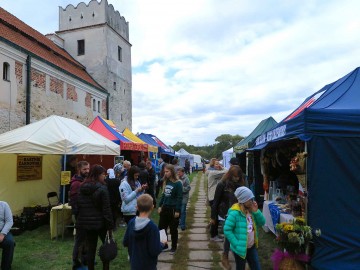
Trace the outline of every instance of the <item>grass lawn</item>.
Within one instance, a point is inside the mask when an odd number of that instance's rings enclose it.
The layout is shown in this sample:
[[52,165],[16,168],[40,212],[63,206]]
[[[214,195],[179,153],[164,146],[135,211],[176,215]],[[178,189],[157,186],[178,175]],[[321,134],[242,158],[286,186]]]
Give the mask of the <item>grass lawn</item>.
[[[63,270],[71,270],[72,262],[73,237],[70,230],[66,232],[64,240],[61,240],[61,236],[58,240],[50,240],[50,230],[49,225],[44,225],[32,231],[26,231],[22,234],[18,236],[14,236],[16,243],[12,270],[36,270],[40,269]],[[261,228],[259,231],[259,254],[261,265],[263,270],[272,269],[272,265],[270,259],[272,253],[275,248],[274,235],[271,233],[265,233]],[[122,245],[122,239],[125,232],[125,227],[119,227],[114,234],[118,244],[119,252],[117,258],[111,262],[111,269],[131,269],[127,258],[127,251]],[[178,252],[173,269],[184,269],[183,263],[187,261],[188,254]],[[152,218],[157,225],[158,223],[158,216],[157,211],[153,211]],[[198,173],[193,173],[190,177],[191,180]],[[189,210],[190,217],[194,209],[191,208]],[[101,264],[99,257],[97,256],[98,263]],[[195,204],[194,199],[189,203]],[[98,241],[98,246],[100,245],[100,241]],[[189,218],[189,222],[193,219]],[[102,269],[98,265],[97,268]],[[187,238],[185,236],[183,240]]]

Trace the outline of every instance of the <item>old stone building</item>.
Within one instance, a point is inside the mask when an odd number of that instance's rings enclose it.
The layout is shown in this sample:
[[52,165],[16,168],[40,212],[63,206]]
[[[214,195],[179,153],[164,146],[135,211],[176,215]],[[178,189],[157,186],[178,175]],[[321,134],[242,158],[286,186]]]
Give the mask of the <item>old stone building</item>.
[[0,133],[2,133],[46,117],[53,114],[75,119],[87,126],[98,115],[104,118],[112,119],[117,125],[120,130],[126,127],[131,128],[132,121],[131,78],[131,45],[129,41],[129,31],[128,24],[122,16],[105,0],[99,2],[92,0],[88,5],[81,3],[76,7],[69,5],[64,9],[59,7],[59,29],[56,33],[45,36],[35,30],[0,7],[0,73],[2,77],[0,81]]

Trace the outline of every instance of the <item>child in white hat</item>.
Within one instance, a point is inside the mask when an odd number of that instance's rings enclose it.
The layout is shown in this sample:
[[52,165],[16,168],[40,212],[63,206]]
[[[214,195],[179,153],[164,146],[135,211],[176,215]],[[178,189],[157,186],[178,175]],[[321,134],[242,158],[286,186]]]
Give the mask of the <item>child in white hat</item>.
[[252,270],[260,270],[260,265],[257,252],[258,242],[258,228],[265,224],[265,218],[259,209],[257,204],[254,200],[254,196],[251,190],[243,186],[235,190],[234,194],[239,201],[231,207],[228,212],[224,227],[224,234],[230,243],[230,247],[234,254],[237,270],[244,269],[247,261]]

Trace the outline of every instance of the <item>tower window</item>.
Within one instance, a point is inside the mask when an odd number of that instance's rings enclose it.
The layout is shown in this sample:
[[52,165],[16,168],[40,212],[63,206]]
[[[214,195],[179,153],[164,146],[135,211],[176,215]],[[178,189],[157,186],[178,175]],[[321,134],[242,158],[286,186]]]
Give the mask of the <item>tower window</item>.
[[100,114],[100,101],[98,101],[98,111]]
[[4,62],[3,65],[3,80],[8,81],[10,81],[10,64],[6,62]]
[[113,90],[116,91],[116,82],[113,82]]
[[123,121],[123,114],[121,114],[121,121]]
[[85,53],[85,40],[83,39],[84,40],[79,40],[77,41],[78,45],[78,55],[84,55]]
[[122,62],[122,49],[119,45],[118,48],[118,61]]
[[124,89],[124,96],[126,92],[126,89]]

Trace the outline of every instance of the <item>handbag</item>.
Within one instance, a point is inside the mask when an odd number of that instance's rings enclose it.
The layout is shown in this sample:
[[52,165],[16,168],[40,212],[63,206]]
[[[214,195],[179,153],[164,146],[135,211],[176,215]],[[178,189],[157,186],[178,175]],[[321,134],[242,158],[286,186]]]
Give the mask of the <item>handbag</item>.
[[117,244],[115,240],[112,235],[111,233],[111,237],[109,231],[108,230],[107,232],[104,243],[100,246],[99,251],[99,255],[101,260],[104,261],[110,261],[116,258],[118,252],[117,248]]

